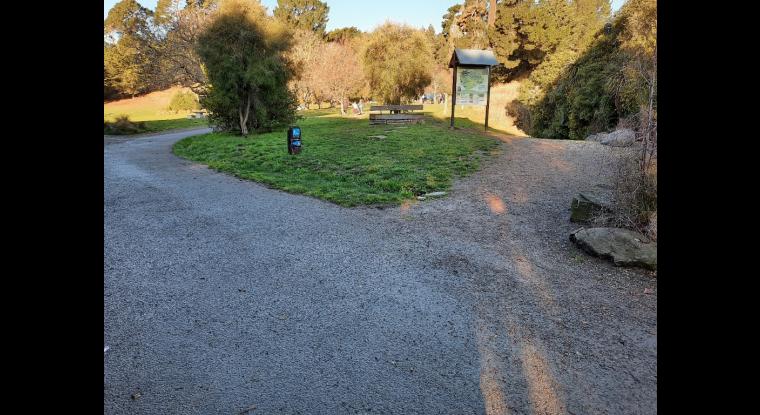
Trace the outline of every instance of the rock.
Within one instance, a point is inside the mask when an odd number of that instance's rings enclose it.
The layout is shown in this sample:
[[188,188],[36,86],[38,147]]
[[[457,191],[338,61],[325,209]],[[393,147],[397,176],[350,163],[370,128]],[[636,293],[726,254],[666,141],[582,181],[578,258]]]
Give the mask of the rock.
[[600,133],[592,134],[585,138],[586,141],[590,141],[599,142],[605,137],[607,136],[607,133],[602,132]]
[[576,231],[570,234],[570,240],[577,244],[580,248],[592,255],[612,260],[616,266],[638,266],[652,270],[657,270],[657,244],[648,240],[645,236],[637,232],[626,229],[616,228],[590,228]]
[[632,145],[635,140],[635,131],[626,128],[615,130],[609,133],[599,133],[590,135],[584,140],[598,142],[602,144],[617,147],[627,147]]
[[422,196],[417,196],[417,200],[418,200],[422,201],[426,199],[426,197]]
[[444,196],[448,193],[447,192],[441,191],[436,191],[438,192],[433,192],[424,194],[423,196],[426,197],[437,197]]
[[589,223],[598,213],[611,211],[611,204],[610,199],[598,192],[586,191],[577,195],[571,202],[571,222]]
[[635,139],[635,132],[630,129],[619,129],[621,130],[616,130],[606,135],[600,142],[601,144],[606,145],[618,147],[626,147],[630,146],[634,143]]
[[384,139],[388,137],[384,135],[371,135],[373,136],[368,136],[368,138]]

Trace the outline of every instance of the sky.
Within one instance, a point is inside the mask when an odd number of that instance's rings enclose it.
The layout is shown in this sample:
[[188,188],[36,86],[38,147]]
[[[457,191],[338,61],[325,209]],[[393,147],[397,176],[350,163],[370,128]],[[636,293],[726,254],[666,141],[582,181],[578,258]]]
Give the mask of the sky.
[[[426,28],[432,23],[436,33],[440,33],[442,17],[450,6],[462,2],[457,0],[386,0],[376,1],[354,0],[325,0],[329,7],[327,30],[344,27],[354,26],[363,31],[370,31],[388,19],[398,23],[406,23],[412,26]],[[104,20],[110,9],[119,0],[104,0]],[[141,5],[152,10],[155,8],[157,0],[137,0]],[[278,0],[261,0],[262,4],[271,12],[276,6]],[[612,10],[616,11],[627,0],[612,0]]]

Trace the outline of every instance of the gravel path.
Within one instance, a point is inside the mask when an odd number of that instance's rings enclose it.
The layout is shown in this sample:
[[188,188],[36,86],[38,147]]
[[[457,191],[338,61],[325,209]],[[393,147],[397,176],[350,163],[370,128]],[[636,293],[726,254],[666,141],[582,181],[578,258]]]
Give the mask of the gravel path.
[[570,199],[580,189],[602,181],[606,147],[593,143],[508,138],[481,172],[458,181],[447,197],[390,209],[346,209],[308,197],[284,193],[218,173],[170,154],[171,143],[196,132],[182,132],[107,144],[104,151],[105,173],[105,306],[105,413],[186,414],[352,414],[356,413],[411,414],[647,414],[656,413],[656,279],[647,272],[617,268],[579,252],[567,238],[575,226],[568,221]]

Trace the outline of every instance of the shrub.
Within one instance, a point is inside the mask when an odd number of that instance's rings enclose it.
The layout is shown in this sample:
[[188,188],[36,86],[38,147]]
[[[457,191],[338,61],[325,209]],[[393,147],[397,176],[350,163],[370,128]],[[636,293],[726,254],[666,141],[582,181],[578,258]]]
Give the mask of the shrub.
[[613,178],[614,198],[612,217],[613,225],[633,229],[641,232],[653,240],[657,238],[656,224],[657,208],[657,175],[656,160],[643,172],[640,163],[640,154],[635,151],[620,158]]
[[200,109],[199,101],[197,97],[193,92],[189,91],[179,91],[173,95],[167,110],[176,112],[181,111],[189,111],[196,110]]
[[110,122],[104,122],[104,134],[119,135],[134,134],[146,131],[146,127],[144,122],[132,122],[127,115],[117,116],[116,121]]
[[514,125],[523,131],[530,131],[531,123],[531,112],[529,108],[519,100],[514,100],[506,104],[506,111],[509,116],[513,118],[514,122]]

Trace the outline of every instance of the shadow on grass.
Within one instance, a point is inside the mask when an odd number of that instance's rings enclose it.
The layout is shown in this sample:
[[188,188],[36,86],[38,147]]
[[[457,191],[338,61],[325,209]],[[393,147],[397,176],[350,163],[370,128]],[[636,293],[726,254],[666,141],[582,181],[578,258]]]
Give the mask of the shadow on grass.
[[118,129],[114,129],[104,130],[104,134],[111,135],[133,135],[179,129],[191,128],[195,127],[199,128],[208,126],[207,119],[198,119],[179,118],[175,119],[156,120],[142,121],[137,121],[133,122],[135,131],[121,131]]

